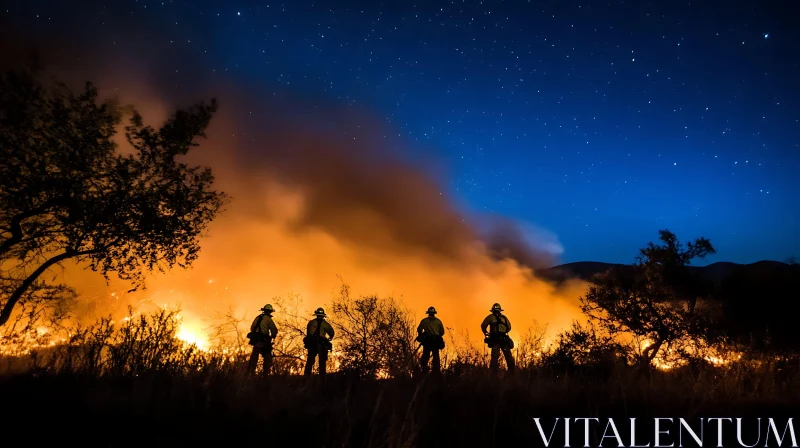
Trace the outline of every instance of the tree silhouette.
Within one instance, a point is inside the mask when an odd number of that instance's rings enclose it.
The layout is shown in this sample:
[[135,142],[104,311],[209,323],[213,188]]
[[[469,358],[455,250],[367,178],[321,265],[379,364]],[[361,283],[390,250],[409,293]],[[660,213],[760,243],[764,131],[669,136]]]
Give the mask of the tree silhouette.
[[177,111],[158,130],[143,124],[142,117],[134,111],[125,128],[125,136],[132,149],[130,154],[120,153],[114,139],[125,110],[113,101],[99,102],[97,88],[88,82],[80,93],[74,93],[63,84],[42,85],[39,71],[23,70],[5,73],[0,78],[0,264],[3,276],[15,283],[0,299],[0,326],[7,322],[15,306],[44,273],[68,259],[74,259],[103,274],[114,272],[122,279],[132,281],[134,289],[142,286],[145,272],[192,264],[199,252],[199,237],[208,224],[220,211],[227,196],[213,189],[214,178],[209,168],[189,165],[178,160],[197,145],[217,108],[215,100]]
[[415,366],[414,357],[414,324],[408,310],[392,298],[380,298],[376,296],[351,297],[348,285],[343,283],[339,295],[332,304],[337,334],[336,343],[341,354],[341,370],[367,378],[374,378],[382,375],[392,377],[408,377]]
[[660,230],[660,239],[663,244],[657,245],[651,242],[643,249],[630,269],[613,269],[594,278],[587,294],[581,298],[581,309],[611,335],[631,334],[648,342],[641,352],[641,361],[651,364],[662,349],[674,348],[686,339],[706,337],[711,326],[706,316],[696,310],[697,294],[703,292],[686,268],[693,259],[716,253],[709,240],[700,238],[683,246],[670,230]]

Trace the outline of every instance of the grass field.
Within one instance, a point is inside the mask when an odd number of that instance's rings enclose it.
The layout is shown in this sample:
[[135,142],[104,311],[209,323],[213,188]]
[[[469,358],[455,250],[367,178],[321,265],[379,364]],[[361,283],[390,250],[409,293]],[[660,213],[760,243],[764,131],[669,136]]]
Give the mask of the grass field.
[[[544,446],[533,418],[542,418],[551,429],[554,417],[649,420],[655,417],[681,417],[690,421],[703,417],[779,418],[794,417],[800,409],[800,363],[747,352],[738,360],[717,367],[707,362],[694,362],[667,370],[636,366],[590,338],[569,346],[566,339],[544,352],[536,337],[523,338],[515,353],[519,367],[516,375],[489,376],[485,349],[451,340],[444,355],[442,376],[422,376],[415,373],[413,345],[399,343],[359,352],[359,343],[348,345],[346,338],[339,342],[342,352],[329,363],[331,373],[325,379],[295,375],[302,368],[302,345],[287,333],[276,347],[275,376],[246,375],[247,346],[240,341],[226,348],[199,350],[180,339],[176,312],[162,312],[126,320],[116,327],[109,318],[69,333],[70,337],[55,345],[47,344],[21,354],[0,356],[0,395],[4,412],[1,421],[7,436],[18,434],[31,445],[76,442],[84,446],[194,446],[255,444],[267,446],[351,447],[472,446]],[[591,427],[591,446],[598,446],[604,427]],[[606,439],[602,446],[619,446]],[[585,446],[574,439],[570,446]]]
[[[532,417],[579,417],[622,418],[683,417],[687,419],[717,416],[782,418],[796,413],[800,402],[800,379],[795,372],[777,372],[765,367],[736,367],[698,371],[641,371],[621,366],[601,373],[590,369],[566,374],[531,368],[510,378],[490,378],[478,369],[467,375],[366,381],[332,373],[323,382],[317,377],[305,378],[297,376],[251,377],[236,372],[211,369],[194,373],[151,372],[128,376],[105,375],[100,377],[63,372],[54,374],[42,371],[5,376],[0,382],[6,432],[21,432],[30,443],[77,442],[84,446],[169,446],[250,443],[272,446],[351,446],[355,447],[402,446],[543,446]],[[592,435],[600,437],[601,428]]]

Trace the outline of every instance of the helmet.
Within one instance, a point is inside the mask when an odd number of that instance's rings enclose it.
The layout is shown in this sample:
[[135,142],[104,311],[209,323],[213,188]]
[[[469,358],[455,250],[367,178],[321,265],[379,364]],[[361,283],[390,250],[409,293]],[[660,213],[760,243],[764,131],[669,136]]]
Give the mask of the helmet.
[[270,304],[266,304],[265,306],[261,308],[261,311],[268,312],[274,312],[274,309],[272,305]]
[[490,311],[493,312],[502,312],[503,310],[500,305],[499,303],[494,303]]
[[430,307],[429,307],[426,313],[430,315],[432,315],[437,313],[436,309],[432,306]]
[[320,307],[315,310],[314,315],[317,316],[325,317],[326,315],[324,309],[321,307]]

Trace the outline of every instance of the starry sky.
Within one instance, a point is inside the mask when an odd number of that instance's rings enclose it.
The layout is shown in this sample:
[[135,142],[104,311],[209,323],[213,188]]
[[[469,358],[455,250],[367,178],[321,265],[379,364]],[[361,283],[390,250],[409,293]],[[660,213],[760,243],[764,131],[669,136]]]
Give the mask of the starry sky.
[[[797,14],[788,1],[543,1],[521,0],[290,1],[128,0],[71,2],[36,0],[11,0],[0,9],[0,22],[34,34],[70,35],[114,44],[144,36],[159,36],[156,51],[194,54],[193,73],[220,73],[277,91],[290,91],[372,111],[407,143],[407,157],[439,159],[448,169],[447,189],[469,209],[536,224],[557,234],[564,249],[561,262],[589,260],[629,263],[645,243],[657,238],[657,229],[668,228],[684,240],[707,236],[719,252],[699,265],[721,260],[745,263],[768,259],[783,261],[800,253],[800,200],[800,28],[791,20]],[[176,77],[188,70],[175,58]]]

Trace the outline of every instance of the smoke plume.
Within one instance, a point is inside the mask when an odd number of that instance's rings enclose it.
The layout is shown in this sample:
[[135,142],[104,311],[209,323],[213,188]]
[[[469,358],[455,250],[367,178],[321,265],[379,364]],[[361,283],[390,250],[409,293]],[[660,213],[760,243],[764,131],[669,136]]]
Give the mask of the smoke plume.
[[202,243],[201,256],[191,269],[150,276],[147,290],[125,296],[126,285],[116,281],[107,286],[99,275],[68,265],[63,277],[91,300],[97,313],[120,310],[125,303],[181,304],[188,324],[202,329],[206,319],[231,307],[249,317],[275,297],[293,293],[301,295],[308,312],[329,303],[343,279],[356,294],[392,295],[401,299],[421,317],[427,306],[435,306],[448,329],[479,335],[479,324],[494,302],[500,302],[519,333],[535,321],[556,332],[578,317],[577,299],[586,286],[578,281],[559,288],[536,278],[534,270],[554,263],[562,250],[554,234],[498,216],[479,216],[460,209],[444,189],[444,174],[428,165],[413,162],[403,154],[408,143],[396,138],[397,131],[370,111],[296,93],[273,94],[267,85],[214,74],[199,64],[184,77],[166,68],[164,58],[134,46],[123,51],[83,46],[80,50],[36,42],[49,72],[71,83],[92,80],[104,94],[134,105],[151,125],[157,126],[175,108],[212,97],[219,99],[220,109],[191,161],[212,166],[220,189],[233,196],[224,214],[213,223]]

